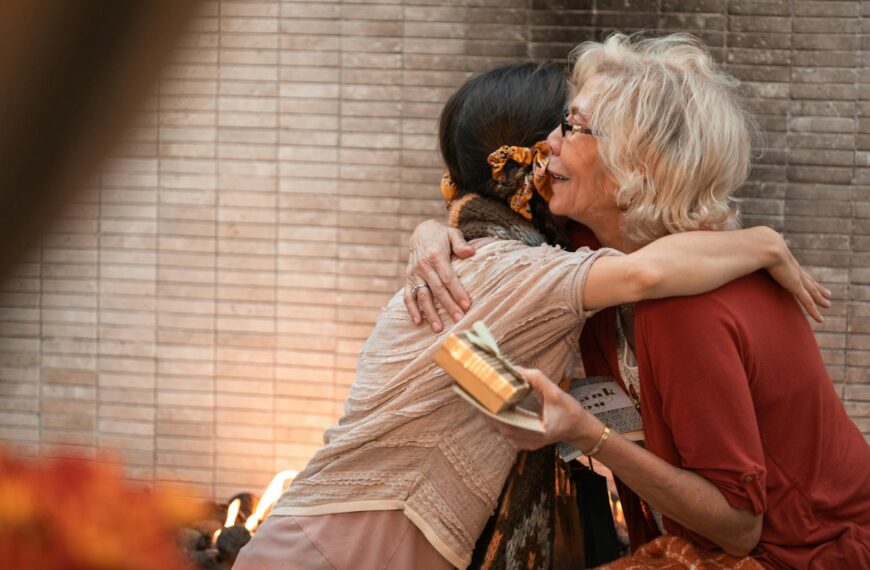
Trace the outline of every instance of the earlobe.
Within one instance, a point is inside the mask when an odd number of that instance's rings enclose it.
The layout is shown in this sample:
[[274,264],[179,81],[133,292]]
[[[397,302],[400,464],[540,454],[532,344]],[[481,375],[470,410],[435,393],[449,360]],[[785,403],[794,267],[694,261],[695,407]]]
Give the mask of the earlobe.
[[627,211],[630,206],[632,197],[644,194],[647,187],[647,179],[646,175],[635,170],[631,175],[630,179],[621,186],[616,183],[612,178],[607,181],[612,183],[611,191],[614,198],[614,202],[619,210],[623,212]]
[[630,204],[630,200],[625,197],[623,192],[620,192],[619,188],[613,187],[615,188],[609,188],[605,191],[611,193],[614,202],[616,206],[620,211],[624,213],[628,208]]

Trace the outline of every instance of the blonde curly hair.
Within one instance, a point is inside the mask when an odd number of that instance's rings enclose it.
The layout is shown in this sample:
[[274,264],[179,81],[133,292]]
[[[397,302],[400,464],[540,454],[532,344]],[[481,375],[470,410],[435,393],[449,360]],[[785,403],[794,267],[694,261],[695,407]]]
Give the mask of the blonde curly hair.
[[699,229],[720,230],[739,227],[734,191],[746,180],[749,173],[752,121],[739,104],[735,91],[738,81],[718,68],[703,43],[689,34],[673,34],[662,37],[648,38],[615,33],[603,42],[585,42],[571,52],[575,60],[571,82],[578,88],[595,75],[603,76],[602,87],[589,119],[591,129],[599,134],[598,146],[601,159],[618,185],[617,204],[624,209],[625,236],[634,242],[644,244],[666,234]]

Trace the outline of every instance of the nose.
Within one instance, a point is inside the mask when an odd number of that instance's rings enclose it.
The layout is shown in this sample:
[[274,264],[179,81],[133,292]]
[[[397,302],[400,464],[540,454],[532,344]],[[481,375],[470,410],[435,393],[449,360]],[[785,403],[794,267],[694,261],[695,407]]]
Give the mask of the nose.
[[552,154],[556,156],[560,156],[563,139],[560,126],[558,126],[551,131],[546,139],[549,146]]

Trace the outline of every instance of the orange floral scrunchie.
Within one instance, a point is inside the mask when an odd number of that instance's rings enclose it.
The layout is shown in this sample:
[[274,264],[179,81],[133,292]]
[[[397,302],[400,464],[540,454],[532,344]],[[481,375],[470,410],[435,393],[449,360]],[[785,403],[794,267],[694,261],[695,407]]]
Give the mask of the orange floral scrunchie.
[[493,179],[500,182],[504,180],[504,168],[509,160],[529,168],[522,185],[510,199],[509,203],[511,208],[527,220],[532,220],[530,202],[535,190],[548,202],[552,195],[549,178],[545,172],[549,163],[550,149],[545,141],[540,141],[530,148],[505,145],[489,155],[488,162],[492,169]]
[[445,201],[448,209],[450,208],[452,203],[456,198],[458,192],[457,188],[450,175],[449,172],[445,172],[440,183],[440,190]]
[[[504,169],[509,160],[529,169],[523,183],[511,197],[509,201],[509,207],[527,220],[532,220],[530,204],[533,194],[536,190],[548,203],[552,195],[550,184],[550,179],[547,175],[546,170],[549,163],[550,151],[546,141],[540,141],[531,147],[503,146],[489,155],[487,161],[492,170],[492,178],[501,183],[505,178]],[[449,174],[445,172],[440,184],[440,189],[449,209],[459,192]]]

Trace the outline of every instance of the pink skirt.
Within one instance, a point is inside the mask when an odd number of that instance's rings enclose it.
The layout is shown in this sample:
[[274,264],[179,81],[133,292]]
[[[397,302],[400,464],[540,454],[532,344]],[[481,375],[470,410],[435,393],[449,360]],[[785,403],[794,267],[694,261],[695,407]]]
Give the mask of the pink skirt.
[[269,516],[259,528],[250,542],[240,552],[232,570],[360,570],[373,569],[396,570],[416,569],[425,570],[449,570],[453,567],[427,540],[419,529],[400,511],[366,511],[312,516],[291,516],[279,515]]

